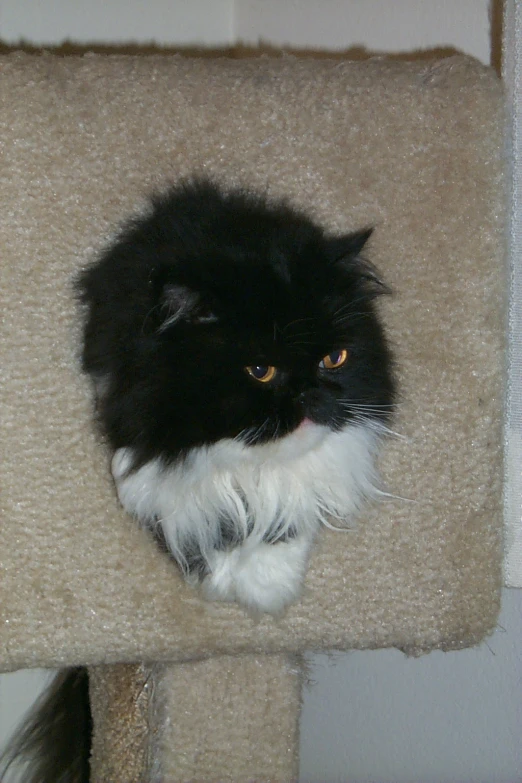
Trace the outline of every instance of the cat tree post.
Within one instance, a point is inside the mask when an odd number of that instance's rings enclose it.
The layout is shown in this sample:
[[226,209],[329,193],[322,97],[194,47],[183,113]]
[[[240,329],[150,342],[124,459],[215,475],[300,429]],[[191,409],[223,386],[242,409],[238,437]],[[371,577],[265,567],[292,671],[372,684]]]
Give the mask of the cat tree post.
[[[95,731],[93,779],[113,782],[116,769],[145,782],[168,771],[171,780],[251,780],[268,747],[274,749],[274,764],[259,773],[290,780],[297,767],[298,674],[288,662],[308,650],[396,647],[415,653],[474,645],[495,628],[501,585],[501,540],[504,202],[502,90],[493,72],[466,57],[414,62],[375,60],[252,59],[110,56],[60,57],[15,55],[0,58],[0,193],[2,405],[0,633],[1,669],[90,665]],[[119,508],[109,475],[107,452],[93,430],[90,392],[78,369],[79,315],[72,297],[72,278],[106,242],[120,221],[142,204],[151,189],[196,171],[291,197],[336,231],[375,225],[369,253],[395,293],[382,307],[397,359],[402,404],[393,427],[404,437],[388,441],[381,466],[391,493],[410,500],[388,499],[367,510],[351,534],[325,531],[312,558],[303,599],[281,619],[252,620],[237,606],[204,603],[181,579],[175,567]],[[263,703],[268,724],[278,713],[285,727],[275,739],[259,718]],[[250,716],[235,727],[232,715]],[[226,695],[230,701],[213,720]],[[229,753],[218,754],[227,737]]]
[[89,672],[94,724],[92,775],[96,783],[109,783],[116,780],[135,783],[148,779],[162,781],[186,780],[234,782],[238,780],[273,781],[294,781],[298,775],[298,724],[301,695],[301,669],[299,660],[286,656],[218,656],[199,662],[151,667],[131,665],[93,667]]

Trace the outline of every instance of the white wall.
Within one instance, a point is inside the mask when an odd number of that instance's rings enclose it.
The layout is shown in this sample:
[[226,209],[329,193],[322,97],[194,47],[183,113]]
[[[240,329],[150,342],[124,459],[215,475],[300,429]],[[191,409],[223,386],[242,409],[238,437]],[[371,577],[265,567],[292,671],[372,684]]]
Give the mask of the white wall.
[[488,0],[398,0],[240,0],[236,5],[236,37],[247,43],[256,43],[260,40],[274,44],[333,49],[345,49],[352,46],[361,46],[374,51],[404,51],[442,46],[454,46],[487,62],[489,58],[489,41]]
[[301,723],[301,781],[309,783],[363,783],[393,781],[397,783],[514,783],[522,781],[522,622],[522,591],[506,590],[497,632],[484,644],[477,648],[450,653],[435,652],[418,659],[410,659],[394,650],[356,652],[336,656],[316,655],[311,660],[310,678],[316,683],[308,688],[305,695]]
[[[301,734],[301,779],[303,783],[386,783],[522,783],[522,743],[519,738],[522,727],[522,591],[505,591],[503,612],[497,633],[478,649],[447,654],[435,653],[419,660],[409,660],[396,651],[356,652],[336,656],[334,661],[325,655],[311,657],[313,686],[305,690]],[[134,41],[176,45],[191,43],[222,45],[237,40],[320,48],[346,48],[359,45],[376,51],[393,51],[452,45],[488,63],[489,59],[488,0],[234,0],[26,0],[0,0],[0,40],[54,44],[64,40],[108,42]],[[0,744],[37,686],[41,672],[0,676]]]
[[257,44],[260,40],[277,45],[338,49],[360,46],[376,51],[403,51],[440,46],[454,46],[485,61],[489,61],[489,41],[488,0],[109,0],[0,0],[0,40],[11,43],[23,40],[37,44],[54,44],[69,40],[80,42],[156,42],[160,44],[192,44],[226,45],[235,41]]
[[[0,751],[5,745],[17,725],[47,685],[52,679],[53,672],[41,669],[27,670],[0,675]],[[9,772],[7,777],[0,783],[18,783],[19,776],[14,766]]]
[[81,43],[90,42],[136,42],[147,43],[153,41],[159,44],[192,44],[225,45],[233,42],[234,0],[0,0],[0,40],[11,44],[23,40],[36,44],[54,44],[70,41]]

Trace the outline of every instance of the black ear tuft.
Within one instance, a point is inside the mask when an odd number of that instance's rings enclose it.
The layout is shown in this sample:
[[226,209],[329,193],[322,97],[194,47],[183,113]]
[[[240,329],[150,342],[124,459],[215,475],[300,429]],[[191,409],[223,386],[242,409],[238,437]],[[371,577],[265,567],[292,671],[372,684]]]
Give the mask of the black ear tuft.
[[360,254],[373,232],[373,228],[370,227],[356,232],[329,239],[327,251],[330,262],[334,264],[343,262],[352,259]]
[[390,289],[382,282],[376,269],[371,263],[359,256],[373,233],[373,228],[369,227],[356,232],[329,239],[327,252],[330,263],[342,271],[370,298],[390,293]]

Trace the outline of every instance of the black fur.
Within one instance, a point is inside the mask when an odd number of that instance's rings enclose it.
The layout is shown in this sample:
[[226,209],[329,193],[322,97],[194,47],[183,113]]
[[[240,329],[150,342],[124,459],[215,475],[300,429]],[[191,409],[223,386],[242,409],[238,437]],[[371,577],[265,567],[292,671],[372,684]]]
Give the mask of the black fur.
[[[99,419],[114,449],[133,446],[137,466],[159,455],[166,461],[176,460],[192,448],[257,431],[250,443],[282,437],[297,427],[305,416],[335,429],[355,417],[383,419],[389,415],[393,398],[390,355],[372,300],[386,290],[371,267],[359,256],[372,231],[366,230],[342,236],[329,236],[316,222],[284,202],[270,202],[260,195],[237,190],[227,191],[205,180],[182,184],[153,199],[150,212],[130,222],[98,262],[83,272],[78,282],[79,297],[87,306],[83,368],[99,383]],[[349,348],[350,359],[345,366],[330,373],[317,370],[322,357],[339,348]],[[265,386],[248,377],[245,366],[274,365],[280,369],[275,382]],[[339,402],[349,397],[352,409]]]
[[38,701],[12,743],[0,760],[0,781],[14,762],[24,764],[23,783],[88,783],[90,776],[89,760],[91,743],[92,723],[89,702],[89,689],[87,668],[76,668],[60,672]]

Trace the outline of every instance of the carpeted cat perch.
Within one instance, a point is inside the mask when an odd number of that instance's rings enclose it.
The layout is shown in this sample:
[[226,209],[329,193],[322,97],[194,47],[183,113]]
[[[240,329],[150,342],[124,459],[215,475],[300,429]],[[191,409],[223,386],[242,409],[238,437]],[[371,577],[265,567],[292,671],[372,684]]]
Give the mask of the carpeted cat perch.
[[[308,650],[398,647],[411,654],[475,645],[495,628],[501,581],[501,417],[503,350],[503,111],[500,84],[492,71],[465,57],[413,63],[379,60],[356,62],[309,59],[194,59],[170,56],[38,56],[15,54],[0,59],[0,122],[2,429],[0,560],[0,663],[3,670],[89,664],[95,730],[92,763],[94,781],[288,781],[296,779],[301,674],[299,655]],[[289,196],[336,230],[376,226],[369,254],[395,293],[382,306],[396,355],[402,401],[393,427],[402,437],[388,441],[380,463],[391,497],[368,510],[351,533],[325,531],[313,558],[303,599],[282,618],[254,621],[236,606],[205,603],[182,581],[174,565],[119,508],[108,471],[108,453],[93,429],[90,390],[78,367],[79,320],[71,292],[71,277],[104,245],[121,220],[142,204],[149,191],[195,171]]]

